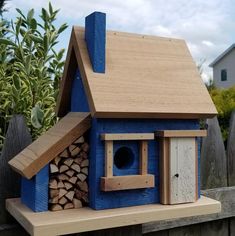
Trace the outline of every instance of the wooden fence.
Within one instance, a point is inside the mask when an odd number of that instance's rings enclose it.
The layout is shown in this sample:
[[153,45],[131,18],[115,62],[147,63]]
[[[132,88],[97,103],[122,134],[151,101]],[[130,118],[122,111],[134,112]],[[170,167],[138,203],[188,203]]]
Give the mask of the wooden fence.
[[[222,203],[222,213],[205,216],[190,217],[181,219],[155,222],[145,224],[97,231],[78,234],[80,236],[143,236],[196,236],[235,236],[235,112],[231,115],[229,137],[227,144],[227,151],[226,153],[217,118],[211,119],[207,121],[208,129],[208,137],[203,138],[201,146],[201,182],[202,194],[218,200]],[[7,163],[8,161],[31,142],[31,138],[22,116],[16,115],[11,119],[6,138],[0,159],[0,236],[21,236],[28,235],[18,224],[5,210],[5,198],[19,197],[19,176],[10,169]]]

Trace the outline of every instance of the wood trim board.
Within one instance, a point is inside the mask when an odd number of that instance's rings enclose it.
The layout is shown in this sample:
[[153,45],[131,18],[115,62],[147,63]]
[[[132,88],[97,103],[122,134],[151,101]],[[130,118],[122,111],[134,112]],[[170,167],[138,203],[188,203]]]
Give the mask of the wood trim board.
[[140,224],[156,221],[167,220],[179,218],[217,213],[221,212],[221,205],[218,201],[202,196],[197,202],[193,203],[174,205],[168,205],[154,204],[130,207],[96,211],[88,208],[73,209],[55,212],[47,212],[35,213],[21,203],[20,199],[6,199],[6,207],[8,211],[25,229],[31,236],[52,236],[76,233],[124,226]]
[[140,151],[140,159],[139,157],[140,163],[140,175],[146,175],[148,172],[148,142],[145,140],[141,141],[140,142],[140,149],[139,147]]
[[160,131],[156,131],[155,135],[157,136],[155,137],[203,137],[207,136],[207,130],[164,130]]
[[115,133],[104,133],[106,134],[101,134],[101,140],[114,140],[112,141],[119,140],[154,140],[154,133]]
[[112,177],[113,175],[113,141],[111,140],[107,140],[105,143],[105,176],[108,177]]
[[155,187],[154,175],[148,174],[144,175],[129,175],[123,176],[105,177],[101,177],[101,190],[106,192],[110,191],[125,190],[133,189],[148,188]]

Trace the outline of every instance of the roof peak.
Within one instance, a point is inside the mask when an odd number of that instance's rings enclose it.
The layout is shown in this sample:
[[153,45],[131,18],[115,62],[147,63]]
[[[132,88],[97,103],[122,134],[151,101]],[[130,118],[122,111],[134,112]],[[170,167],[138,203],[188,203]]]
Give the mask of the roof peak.
[[234,43],[230,46],[217,57],[216,58],[214,61],[209,64],[209,67],[212,67],[225,57],[225,56],[235,48],[235,43]]

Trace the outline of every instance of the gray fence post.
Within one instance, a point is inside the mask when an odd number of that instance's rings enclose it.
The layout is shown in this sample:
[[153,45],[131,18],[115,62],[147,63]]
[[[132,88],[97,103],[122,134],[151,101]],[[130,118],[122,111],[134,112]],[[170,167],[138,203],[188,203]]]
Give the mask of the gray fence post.
[[[0,229],[2,224],[9,224],[9,216],[5,209],[5,198],[19,197],[20,193],[20,176],[9,167],[8,162],[11,159],[32,142],[31,136],[27,127],[25,123],[24,117],[21,115],[14,115],[11,119],[9,125],[1,156],[0,157]],[[2,233],[0,230],[0,235],[9,235],[5,232],[4,227]],[[22,233],[21,229],[18,230]]]

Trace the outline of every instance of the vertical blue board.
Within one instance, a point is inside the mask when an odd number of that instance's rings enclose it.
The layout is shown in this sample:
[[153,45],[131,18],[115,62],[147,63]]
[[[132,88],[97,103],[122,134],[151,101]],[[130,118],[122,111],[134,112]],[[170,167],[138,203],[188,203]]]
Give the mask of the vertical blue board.
[[89,107],[85,92],[83,85],[82,79],[80,73],[78,69],[77,69],[75,77],[73,81],[72,89],[71,94],[71,111],[87,112],[91,111],[89,109]]
[[[103,209],[122,207],[155,203],[159,202],[160,197],[159,194],[159,161],[160,157],[159,142],[158,140],[152,140],[148,142],[148,173],[155,175],[155,188],[140,189],[109,192],[102,192],[100,189],[100,179],[104,174],[104,155],[105,157],[104,148],[104,141],[101,141],[100,136],[101,133],[143,133],[154,132],[157,130],[176,130],[199,129],[199,124],[198,120],[175,120],[141,119],[93,119],[92,128],[90,133],[91,137],[90,142],[90,156],[89,189],[90,193],[89,198],[91,207],[98,210]],[[135,161],[130,169],[118,169],[114,166],[114,175],[119,175],[138,174],[139,154],[136,148],[137,142],[133,141],[114,141],[114,152],[119,147],[123,145],[132,149],[135,157]]]
[[36,175],[31,179],[29,180],[23,177],[22,176],[21,187],[21,201],[27,206],[34,211],[37,212],[47,211],[48,209],[48,192],[49,172],[49,168],[47,164],[43,169],[39,171],[37,175]]
[[86,17],[85,22],[85,40],[87,44],[87,47],[90,59],[93,69],[94,72],[103,73],[105,73],[105,55],[106,33],[106,14],[104,13],[99,12],[95,12]]

